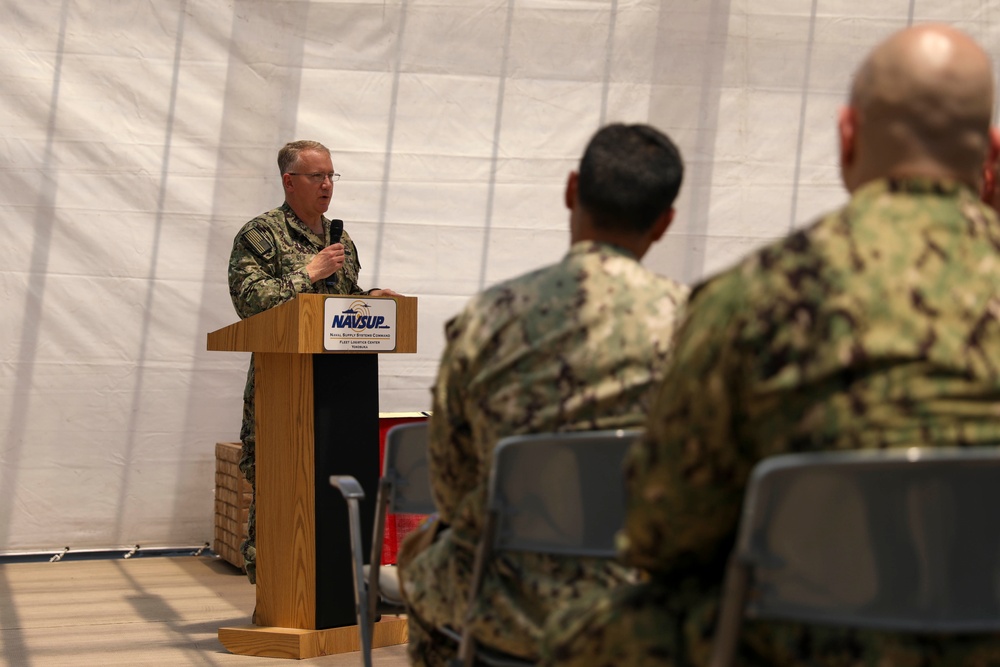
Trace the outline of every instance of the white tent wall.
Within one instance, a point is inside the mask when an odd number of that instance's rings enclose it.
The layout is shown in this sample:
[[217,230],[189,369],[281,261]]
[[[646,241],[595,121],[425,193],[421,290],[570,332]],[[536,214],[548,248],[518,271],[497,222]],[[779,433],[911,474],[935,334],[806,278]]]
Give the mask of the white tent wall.
[[282,201],[275,158],[278,147],[295,138],[316,138],[332,148],[339,181],[329,215],[344,219],[361,252],[363,286],[389,287],[420,298],[419,353],[381,358],[381,408],[390,411],[427,409],[445,321],[482,287],[560,258],[569,241],[562,189],[592,131],[608,121],[649,122],[669,132],[685,154],[687,173],[675,226],[645,261],[652,269],[691,283],[844,200],[836,163],[835,116],[858,60],[875,41],[912,22],[935,20],[960,25],[992,49],[1000,23],[1000,1],[832,0],[414,0],[376,1],[171,0],[114,3],[89,0],[5,1],[0,33],[0,296],[0,551],[194,544],[211,540],[214,442],[237,440],[247,355],[205,352],[205,334],[236,320],[225,279],[229,249],[240,224]]

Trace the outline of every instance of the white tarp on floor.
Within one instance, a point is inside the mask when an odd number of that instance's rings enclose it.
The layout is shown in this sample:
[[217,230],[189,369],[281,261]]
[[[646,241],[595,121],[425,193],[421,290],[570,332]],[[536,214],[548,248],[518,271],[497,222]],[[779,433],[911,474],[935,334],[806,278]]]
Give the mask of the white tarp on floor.
[[199,543],[211,540],[214,442],[237,439],[247,354],[205,352],[205,334],[236,320],[225,281],[231,240],[242,223],[282,201],[274,155],[282,144],[296,138],[318,139],[333,149],[339,181],[329,216],[343,218],[362,255],[362,285],[389,287],[420,298],[419,353],[381,360],[381,408],[394,411],[427,409],[445,322],[480,287],[558,259],[568,244],[562,187],[592,131],[609,121],[650,121],[676,138],[689,167],[674,229],[646,261],[653,269],[691,283],[844,200],[836,164],[834,120],[854,67],[872,43],[911,22],[935,20],[957,24],[991,47],[1000,28],[999,0],[603,0],[402,0],[370,1],[178,0],[107,2],[88,0],[8,0],[0,24],[0,293],[0,551]]

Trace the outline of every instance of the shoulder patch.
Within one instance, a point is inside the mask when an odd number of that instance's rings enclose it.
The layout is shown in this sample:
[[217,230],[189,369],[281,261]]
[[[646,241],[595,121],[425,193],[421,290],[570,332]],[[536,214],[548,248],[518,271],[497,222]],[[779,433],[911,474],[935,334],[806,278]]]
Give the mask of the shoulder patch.
[[255,228],[251,228],[244,232],[242,236],[244,242],[254,252],[259,256],[265,259],[269,259],[274,254],[274,246],[270,239]]

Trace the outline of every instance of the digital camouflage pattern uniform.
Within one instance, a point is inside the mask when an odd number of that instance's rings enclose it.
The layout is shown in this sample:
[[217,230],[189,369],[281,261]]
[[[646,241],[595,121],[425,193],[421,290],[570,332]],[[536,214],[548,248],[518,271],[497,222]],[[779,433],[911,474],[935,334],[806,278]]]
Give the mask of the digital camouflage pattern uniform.
[[[356,248],[346,231],[342,233],[341,242],[345,247],[345,264],[337,273],[324,280],[310,282],[306,266],[313,256],[330,244],[330,221],[323,217],[323,238],[317,237],[285,202],[280,207],[263,214],[246,223],[236,235],[231,253],[228,275],[231,299],[240,318],[247,318],[290,300],[300,293],[343,294],[362,294],[357,283],[360,266]],[[254,362],[252,357],[245,387],[243,417],[240,435],[242,446],[241,469],[255,491],[254,376]],[[249,535],[242,547],[246,571],[251,582],[255,584],[255,501],[250,504]]]
[[[471,300],[465,310],[446,325],[447,342],[433,394],[433,409],[430,421],[430,469],[435,501],[442,522],[451,526],[430,547],[406,561],[407,544],[400,553],[400,570],[406,587],[410,625],[410,656],[415,664],[441,664],[454,653],[454,646],[424,628],[463,625],[475,546],[481,533],[490,463],[494,444],[504,436],[549,431],[637,428],[644,422],[656,383],[661,378],[677,312],[686,297],[688,288],[646,270],[629,253],[610,245],[582,241],[574,245],[561,262],[491,288]],[[473,628],[478,642],[522,657],[536,657],[541,626],[549,612],[595,587],[607,587],[622,581],[628,572],[617,563],[522,554],[506,556],[489,570]]]
[[[788,452],[937,445],[1000,445],[1000,230],[996,216],[964,185],[920,179],[874,181],[859,189],[846,207],[762,251],[695,289],[675,343],[673,360],[650,414],[645,437],[628,453],[627,474],[630,504],[623,542],[625,561],[649,573],[649,582],[621,588],[585,609],[570,609],[553,618],[546,631],[545,665],[707,665],[720,586],[735,534],[749,471],[764,457]],[[1000,665],[1000,642],[964,637],[935,638],[804,626],[788,623],[747,622],[740,639],[739,666],[846,666],[891,667]]]

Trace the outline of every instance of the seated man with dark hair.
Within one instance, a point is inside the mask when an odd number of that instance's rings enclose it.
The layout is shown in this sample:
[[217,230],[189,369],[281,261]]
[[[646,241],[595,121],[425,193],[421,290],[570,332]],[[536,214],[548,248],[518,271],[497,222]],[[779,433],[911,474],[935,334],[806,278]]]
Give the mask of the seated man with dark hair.
[[[492,449],[504,436],[542,432],[637,428],[644,422],[653,388],[661,378],[678,310],[688,294],[686,287],[644,269],[639,261],[653,243],[662,237],[674,216],[673,204],[681,184],[683,167],[678,149],[665,135],[646,125],[610,125],[592,138],[577,172],[570,173],[564,198],[570,213],[571,246],[563,261],[495,286],[478,295],[446,326],[447,342],[433,394],[433,411],[430,423],[430,467],[439,521],[409,538],[399,556],[410,621],[410,655],[415,664],[441,665],[455,653],[455,646],[434,631],[435,627],[463,627],[475,548],[481,534]],[[541,628],[550,611],[594,588],[612,586],[624,580],[627,570],[612,562],[518,553],[490,566],[471,629],[478,643],[519,656],[536,659]]]

